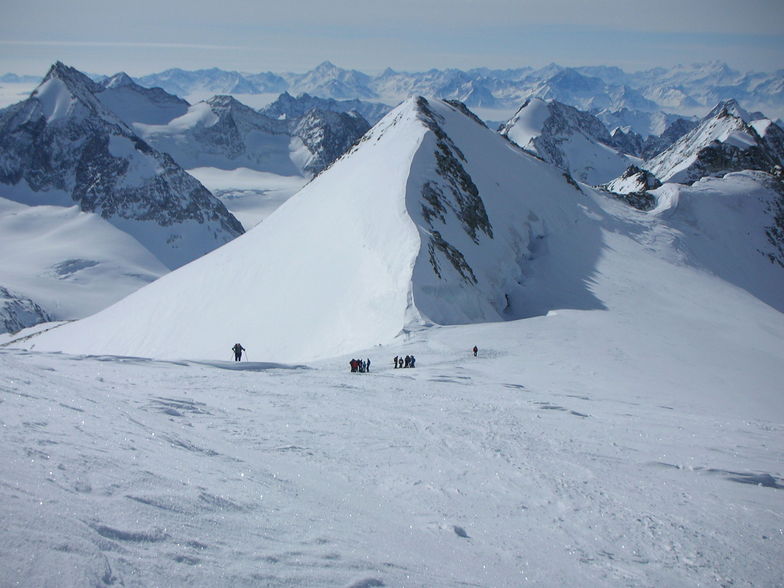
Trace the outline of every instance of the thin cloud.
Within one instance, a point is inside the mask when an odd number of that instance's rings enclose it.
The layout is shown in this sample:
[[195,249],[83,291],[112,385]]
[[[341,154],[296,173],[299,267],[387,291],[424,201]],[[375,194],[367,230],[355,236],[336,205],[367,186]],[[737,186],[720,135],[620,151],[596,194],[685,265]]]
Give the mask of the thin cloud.
[[0,45],[12,46],[69,47],[120,47],[133,48],[202,49],[231,50],[250,49],[246,46],[217,45],[211,44],[173,43],[149,42],[109,42],[87,41],[66,41],[48,40],[34,41],[12,40],[0,40]]

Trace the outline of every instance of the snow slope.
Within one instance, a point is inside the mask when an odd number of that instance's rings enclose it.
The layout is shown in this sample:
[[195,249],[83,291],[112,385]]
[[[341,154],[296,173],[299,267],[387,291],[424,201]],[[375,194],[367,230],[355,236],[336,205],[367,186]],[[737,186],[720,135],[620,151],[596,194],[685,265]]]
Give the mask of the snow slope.
[[727,174],[722,178],[704,178],[690,186],[670,183],[650,192],[659,203],[652,213],[666,220],[676,251],[687,263],[706,270],[730,283],[741,287],[780,312],[784,312],[784,241],[781,230],[784,207],[784,188],[779,181],[762,172],[746,171]]
[[[386,346],[354,351],[353,356],[372,358],[371,374],[348,374],[348,355],[300,367],[266,363],[262,349],[247,345],[251,362],[162,362],[122,357],[88,357],[0,350],[0,477],[0,584],[48,586],[435,586],[678,586],[697,585],[776,586],[784,581],[781,491],[784,487],[783,315],[718,278],[663,258],[671,246],[664,240],[640,241],[659,221],[606,201],[608,211],[637,231],[608,231],[606,253],[598,261],[592,287],[608,310],[560,310],[522,321],[430,328]],[[391,357],[412,353],[418,357],[417,369],[392,370]]]
[[0,198],[0,286],[5,287],[34,301],[51,317],[58,320],[82,318],[103,309],[168,272],[168,268],[137,240],[97,215],[80,211],[77,206],[66,207],[41,205],[28,206]]
[[242,168],[227,170],[210,167],[188,169],[188,173],[196,178],[218,198],[223,202],[226,207],[241,223],[247,231],[261,222],[307,183],[308,179],[301,176],[282,176],[271,173]]
[[[170,274],[96,316],[0,347],[0,524],[0,584],[47,586],[459,586],[775,586],[783,584],[784,490],[784,265],[765,234],[783,200],[775,178],[761,172],[746,172],[653,190],[658,207],[645,214],[584,185],[577,190],[556,170],[501,140],[451,104],[413,100],[396,110],[355,149],[254,229],[215,252]],[[518,275],[525,278],[501,310],[486,293],[504,291],[491,279]],[[431,325],[426,312],[460,323],[469,312],[485,315],[470,324]],[[371,358],[370,374],[348,374],[351,357]],[[417,369],[392,369],[391,358],[415,354]],[[230,346],[240,340],[252,361],[230,362]],[[306,365],[273,363],[277,358],[325,356]],[[128,353],[186,358],[169,362],[129,357]],[[93,356],[46,353],[42,349],[97,353]],[[476,186],[488,223],[484,221],[470,185]],[[516,243],[516,261],[500,263]]]

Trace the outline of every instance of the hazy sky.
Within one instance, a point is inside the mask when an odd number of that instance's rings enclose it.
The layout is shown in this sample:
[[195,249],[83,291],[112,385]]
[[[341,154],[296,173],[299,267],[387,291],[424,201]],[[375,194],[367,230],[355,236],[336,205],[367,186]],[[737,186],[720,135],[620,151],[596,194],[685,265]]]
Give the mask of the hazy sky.
[[214,67],[248,72],[277,71],[305,72],[326,59],[344,68],[376,73],[388,66],[401,71],[421,71],[431,68],[448,68],[541,66],[551,62],[567,65],[615,65],[628,70],[720,59],[741,70],[771,71],[784,68],[784,0],[545,0],[254,0],[2,0],[0,27],[0,73],[43,75],[52,62],[59,60],[87,72],[107,74],[123,71],[136,76],[173,67],[196,69]]

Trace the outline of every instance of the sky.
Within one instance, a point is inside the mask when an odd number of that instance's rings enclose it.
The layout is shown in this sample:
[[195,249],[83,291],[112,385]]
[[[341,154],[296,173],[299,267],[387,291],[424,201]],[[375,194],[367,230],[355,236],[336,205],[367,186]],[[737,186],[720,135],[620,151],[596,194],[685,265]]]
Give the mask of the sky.
[[4,0],[0,25],[0,74],[42,75],[57,59],[88,73],[112,74],[122,70],[135,77],[169,68],[198,69],[215,67],[246,72],[306,72],[327,59],[339,66],[375,74],[388,67],[401,71],[422,71],[432,68],[493,68],[538,67],[553,62],[566,66],[614,65],[628,71],[719,59],[742,71],[773,71],[784,67],[784,0],[547,0],[220,0]]

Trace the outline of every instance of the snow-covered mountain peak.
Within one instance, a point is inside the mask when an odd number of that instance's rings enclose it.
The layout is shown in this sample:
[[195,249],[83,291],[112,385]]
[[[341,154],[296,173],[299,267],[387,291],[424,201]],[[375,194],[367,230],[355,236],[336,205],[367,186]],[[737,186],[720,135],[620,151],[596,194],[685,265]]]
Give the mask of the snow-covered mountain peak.
[[78,70],[65,64],[61,61],[57,61],[51,66],[41,83],[43,84],[51,79],[58,79],[75,87],[81,85],[93,90],[97,87],[97,84],[84,74]]
[[361,98],[375,97],[375,93],[369,88],[370,76],[355,70],[346,70],[338,67],[326,60],[314,69],[302,75],[291,75],[291,90],[298,95],[306,92],[317,96],[340,99]]
[[784,162],[784,132],[776,125],[763,120],[755,120],[733,100],[720,103],[692,130],[667,149],[647,162],[645,167],[661,180],[689,184],[705,176],[720,176],[732,171],[751,170],[769,171]]
[[528,99],[510,120],[502,126],[500,133],[524,149],[532,151],[549,162],[570,173],[579,180],[595,185],[604,183],[616,176],[633,163],[631,159],[615,149],[613,140],[603,123],[594,116],[554,100],[546,101],[537,96]]
[[312,71],[317,74],[322,75],[331,75],[340,72],[342,68],[338,68],[335,64],[328,60],[325,60],[316,66]]
[[[58,61],[51,67],[39,86],[31,93],[31,98],[40,108],[40,113],[46,118],[48,123],[53,123],[59,120],[67,120],[73,117],[83,118],[92,114],[99,114],[102,118],[116,120],[115,116],[102,107],[95,95],[101,90],[101,86],[79,71]],[[31,112],[31,117],[37,117],[36,113]]]
[[704,118],[704,120],[709,119],[718,118],[733,117],[741,119],[745,123],[751,123],[754,119],[751,114],[741,107],[735,98],[718,103]]
[[230,240],[243,232],[241,225],[200,183],[182,169],[169,156],[152,149],[98,99],[104,93],[116,97],[128,87],[106,89],[76,70],[58,62],[50,70],[43,82],[28,100],[8,109],[0,119],[0,152],[3,156],[0,168],[0,184],[5,184],[3,196],[27,204],[79,205],[82,211],[96,213],[135,237],[168,267],[177,267]]
[[276,100],[258,111],[272,118],[290,120],[302,117],[310,110],[315,109],[349,113],[353,111],[362,115],[371,125],[376,123],[392,109],[383,104],[354,99],[350,100],[336,100],[332,98],[320,98],[305,92],[296,97],[284,91]]

